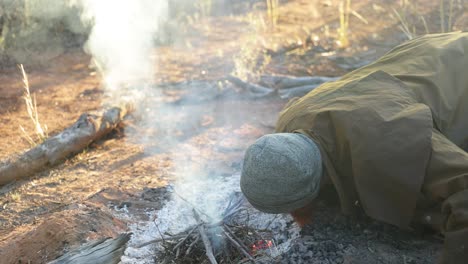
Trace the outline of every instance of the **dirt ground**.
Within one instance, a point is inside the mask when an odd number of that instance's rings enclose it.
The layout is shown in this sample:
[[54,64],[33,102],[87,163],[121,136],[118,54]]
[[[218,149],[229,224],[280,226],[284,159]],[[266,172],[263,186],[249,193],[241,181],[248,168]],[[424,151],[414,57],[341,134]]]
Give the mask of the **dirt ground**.
[[[273,131],[275,120],[286,100],[275,98],[253,100],[242,96],[227,99],[210,97],[208,92],[188,89],[180,91],[165,90],[161,95],[166,102],[181,100],[188,95],[203,96],[200,100],[180,107],[180,114],[172,116],[151,116],[152,123],[171,122],[173,131],[166,132],[178,139],[178,144],[165,144],[161,130],[141,126],[141,116],[131,115],[126,120],[123,128],[55,167],[49,168],[29,179],[19,181],[0,188],[0,254],[2,263],[44,263],[85,242],[105,237],[114,237],[125,230],[129,222],[114,216],[114,208],[126,204],[137,217],[145,218],[144,210],[157,210],[161,202],[145,199],[144,195],[149,189],[165,186],[175,178],[174,158],[182,158],[212,166],[213,173],[228,175],[238,171],[244,149],[259,136]],[[402,25],[391,9],[406,10],[408,23],[419,33],[424,33],[423,16],[430,32],[440,32],[439,1],[411,0],[411,7],[404,7],[400,1],[376,0],[353,0],[351,6],[357,15],[350,15],[348,36],[351,44],[347,49],[339,49],[336,44],[336,30],[339,25],[338,1],[308,0],[281,1],[278,25],[274,28],[254,26],[265,14],[263,2],[257,1],[254,14],[249,15],[241,5],[233,15],[220,15],[201,19],[196,23],[175,25],[174,42],[155,47],[153,56],[157,65],[154,85],[163,87],[167,83],[193,80],[216,81],[232,73],[236,68],[236,57],[245,60],[256,57],[256,64],[247,69],[250,73],[277,74],[300,76],[339,76],[364,63],[374,60],[407,38],[398,26]],[[323,206],[323,213],[317,213],[315,224],[303,230],[302,245],[320,245],[304,249],[298,246],[281,263],[312,263],[434,263],[441,241],[433,236],[401,231],[366,219],[350,220],[341,216],[334,206]],[[106,102],[106,95],[100,84],[100,76],[90,65],[90,56],[79,49],[71,49],[45,63],[24,65],[29,77],[31,92],[35,94],[41,123],[47,125],[49,135],[54,135],[73,123],[83,113],[101,108]],[[20,71],[15,67],[7,67],[0,70],[0,159],[4,162],[30,148],[21,131],[21,125],[29,132],[33,131],[22,97],[23,90]],[[467,2],[454,0],[453,29],[468,30]],[[304,258],[308,251],[322,252],[319,258]],[[197,150],[190,152],[183,147],[188,144]],[[160,98],[154,98],[148,102],[158,104]],[[143,145],[141,138],[147,139]]]

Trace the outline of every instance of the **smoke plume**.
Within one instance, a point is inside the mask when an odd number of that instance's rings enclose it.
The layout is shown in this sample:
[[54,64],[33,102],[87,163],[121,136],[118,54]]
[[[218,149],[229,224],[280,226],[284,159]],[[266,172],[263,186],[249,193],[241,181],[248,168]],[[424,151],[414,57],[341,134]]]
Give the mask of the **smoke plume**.
[[127,99],[134,101],[142,97],[143,89],[152,83],[156,65],[152,53],[154,35],[156,34],[162,22],[167,19],[167,0],[161,0],[75,0],[71,3],[83,8],[82,18],[84,22],[92,26],[91,32],[84,49],[93,56],[94,62],[103,76],[103,84],[109,96],[119,101]]

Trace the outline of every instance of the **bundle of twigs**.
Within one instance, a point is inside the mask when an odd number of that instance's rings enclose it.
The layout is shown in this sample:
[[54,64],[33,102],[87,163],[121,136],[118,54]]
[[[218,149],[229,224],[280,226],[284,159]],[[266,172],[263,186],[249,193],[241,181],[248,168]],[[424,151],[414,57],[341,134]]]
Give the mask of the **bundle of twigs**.
[[199,215],[204,213],[193,207],[193,216],[197,224],[188,228],[180,233],[149,241],[137,246],[139,248],[154,243],[160,243],[164,250],[159,251],[157,258],[159,263],[206,263],[207,261],[212,264],[217,263],[232,263],[247,262],[256,263],[251,247],[255,242],[263,240],[266,237],[271,238],[272,234],[264,230],[259,231],[244,225],[237,225],[232,221],[232,217],[242,211],[244,201],[242,195],[236,195],[230,201],[222,216],[222,220],[214,223],[203,221]]

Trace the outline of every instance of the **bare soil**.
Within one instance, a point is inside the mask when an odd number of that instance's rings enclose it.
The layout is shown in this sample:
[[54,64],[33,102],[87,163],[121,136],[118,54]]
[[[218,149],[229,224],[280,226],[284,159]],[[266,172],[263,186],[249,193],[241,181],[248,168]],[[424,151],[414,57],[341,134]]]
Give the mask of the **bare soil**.
[[[140,125],[141,116],[130,116],[125,122],[125,127],[58,166],[47,169],[30,179],[13,183],[0,188],[0,255],[3,263],[45,263],[78,246],[86,241],[115,236],[124,231],[131,220],[117,219],[113,213],[115,208],[126,204],[135,219],[146,217],[145,210],[158,210],[162,200],[145,198],[149,190],[166,186],[175,176],[174,158],[182,158],[210,166],[214,174],[228,175],[238,171],[244,149],[259,136],[273,132],[276,117],[286,101],[278,98],[254,100],[241,97],[204,99],[180,108],[180,116],[151,116],[152,123],[167,122],[176,124],[170,134],[179,140],[177,144],[165,144],[161,130]],[[191,80],[216,81],[231,73],[235,67],[233,57],[248,49],[270,50],[275,51],[264,67],[254,67],[251,71],[261,71],[266,74],[340,76],[360,63],[373,60],[406,39],[391,8],[403,10],[399,1],[376,0],[352,0],[352,7],[365,21],[354,15],[350,17],[348,37],[352,46],[340,50],[335,43],[338,24],[338,1],[308,0],[281,1],[278,25],[275,29],[265,28],[253,33],[249,25],[253,18],[265,16],[264,3],[259,1],[253,6],[257,10],[251,17],[240,6],[235,15],[221,15],[200,19],[197,23],[180,25],[172,43],[155,48],[154,53],[158,70],[155,74],[155,85]],[[315,223],[303,231],[303,236],[296,247],[278,263],[349,263],[434,263],[441,242],[430,235],[398,230],[366,219],[350,220],[342,216],[335,206],[325,206],[317,214]],[[35,95],[41,123],[47,125],[49,134],[53,135],[73,123],[82,113],[101,108],[106,102],[105,92],[100,84],[100,76],[90,66],[90,57],[79,49],[70,49],[46,63],[25,65],[29,78],[31,90]],[[22,96],[23,91],[20,72],[15,66],[0,69],[0,159],[8,163],[8,158],[21,153],[31,147],[22,135],[19,125],[31,132],[33,128],[26,111]],[[409,23],[414,24],[417,32],[425,32],[419,14],[424,16],[430,32],[440,31],[439,1],[414,0],[407,10]],[[468,22],[465,1],[454,1],[453,29],[468,29]],[[168,90],[163,93],[165,102],[177,101],[186,94],[198,92],[189,90],[174,92]],[[280,51],[298,43],[305,43],[286,52]],[[188,144],[197,150],[190,152],[184,146]],[[313,43],[306,43],[306,39],[315,35]],[[144,145],[140,138],[147,138]]]

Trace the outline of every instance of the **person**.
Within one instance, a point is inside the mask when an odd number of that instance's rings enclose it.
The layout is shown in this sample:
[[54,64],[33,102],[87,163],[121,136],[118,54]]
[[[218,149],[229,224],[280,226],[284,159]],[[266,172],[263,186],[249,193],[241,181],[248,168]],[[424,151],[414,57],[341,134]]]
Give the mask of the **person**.
[[360,211],[372,218],[406,229],[419,225],[429,227],[445,235],[440,263],[468,263],[468,153],[468,41],[468,33],[457,32],[425,35],[401,44],[373,63],[349,73],[337,81],[324,84],[301,98],[296,98],[287,104],[280,114],[276,127],[276,133],[263,136],[257,140],[246,150],[240,181],[241,190],[251,205],[261,211],[269,213],[290,213],[301,226],[310,221],[314,201],[323,187],[332,183],[338,196],[343,214],[350,215]]

